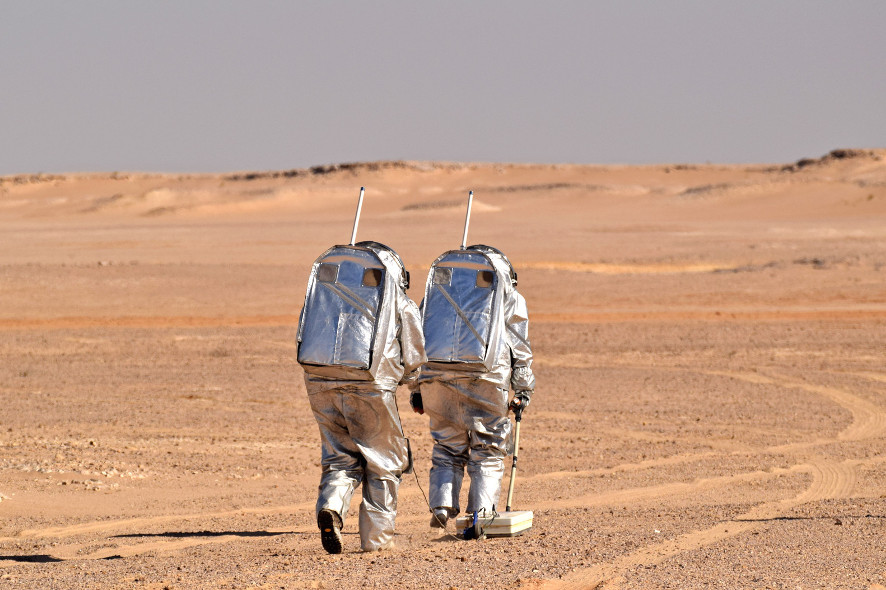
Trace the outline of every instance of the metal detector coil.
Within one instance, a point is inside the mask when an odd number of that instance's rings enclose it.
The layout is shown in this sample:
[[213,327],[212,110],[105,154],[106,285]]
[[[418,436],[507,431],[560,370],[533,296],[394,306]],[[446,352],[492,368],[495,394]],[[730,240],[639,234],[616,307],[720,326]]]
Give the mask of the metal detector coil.
[[461,516],[456,519],[456,529],[465,540],[487,537],[510,537],[519,535],[532,527],[533,523],[533,512],[528,510],[519,510],[517,511],[507,511],[499,513],[494,513],[490,516],[471,514]]

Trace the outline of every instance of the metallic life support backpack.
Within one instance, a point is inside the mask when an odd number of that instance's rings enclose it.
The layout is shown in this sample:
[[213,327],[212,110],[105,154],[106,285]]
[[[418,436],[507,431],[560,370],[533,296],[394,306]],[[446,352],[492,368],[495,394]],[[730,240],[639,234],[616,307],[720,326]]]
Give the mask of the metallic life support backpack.
[[336,245],[324,252],[313,264],[308,283],[304,306],[299,323],[297,339],[297,359],[307,373],[336,379],[373,381],[391,330],[395,329],[396,319],[397,291],[408,286],[408,276],[398,255],[388,247],[378,243],[366,241],[351,245]]
[[506,327],[504,314],[506,291],[516,284],[516,274],[507,258],[497,249],[481,245],[475,245],[464,249],[448,251],[437,258],[432,265],[427,280],[422,312],[425,345],[429,366],[441,369],[487,372],[491,370],[500,352]]

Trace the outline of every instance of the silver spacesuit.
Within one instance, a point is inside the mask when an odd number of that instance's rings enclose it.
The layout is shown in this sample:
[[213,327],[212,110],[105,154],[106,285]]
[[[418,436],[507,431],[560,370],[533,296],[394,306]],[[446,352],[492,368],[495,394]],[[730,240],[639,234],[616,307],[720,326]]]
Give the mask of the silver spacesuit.
[[317,259],[312,268],[298,330],[298,360],[304,370],[309,401],[320,430],[322,446],[322,472],[316,509],[323,547],[332,554],[342,551],[340,531],[345,519],[353,492],[362,483],[362,500],[359,513],[359,528],[362,551],[391,548],[401,474],[412,468],[408,444],[402,430],[395,395],[398,384],[413,382],[426,359],[418,306],[407,297],[408,275],[395,251],[375,242],[360,242],[352,246],[334,246]]
[[449,251],[436,259],[429,273],[422,307],[423,325],[428,359],[417,382],[411,386],[411,403],[415,411],[428,414],[434,445],[430,475],[430,503],[434,513],[430,526],[444,527],[447,520],[460,512],[459,498],[465,467],[471,479],[466,512],[492,511],[498,503],[505,458],[511,449],[511,422],[508,416],[510,387],[516,392],[510,406],[522,412],[534,390],[535,380],[531,367],[532,353],[528,337],[528,315],[525,299],[516,291],[516,275],[507,258],[499,251],[488,246],[476,245],[465,249]]

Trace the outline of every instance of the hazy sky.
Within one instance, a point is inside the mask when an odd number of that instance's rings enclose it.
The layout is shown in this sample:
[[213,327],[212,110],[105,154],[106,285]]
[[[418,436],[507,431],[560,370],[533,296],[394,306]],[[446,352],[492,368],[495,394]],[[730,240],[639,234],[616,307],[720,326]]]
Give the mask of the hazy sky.
[[886,139],[886,2],[843,0],[558,1],[554,0],[462,1],[151,1],[0,0],[0,173],[119,171],[205,172],[301,168],[319,164],[392,159],[460,161],[568,163],[783,162],[821,155],[836,147],[885,147]]

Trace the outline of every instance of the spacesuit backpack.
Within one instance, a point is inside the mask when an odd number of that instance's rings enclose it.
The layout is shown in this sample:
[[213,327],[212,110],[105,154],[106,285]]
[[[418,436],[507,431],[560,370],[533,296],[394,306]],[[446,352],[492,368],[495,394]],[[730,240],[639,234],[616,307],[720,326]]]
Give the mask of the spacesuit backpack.
[[365,190],[362,186],[349,245],[336,245],[327,250],[313,263],[297,333],[297,359],[306,373],[334,379],[373,381],[384,358],[385,346],[396,338],[398,297],[408,288],[409,275],[397,253],[389,247],[374,241],[355,242]]
[[423,306],[423,324],[428,365],[440,369],[487,372],[491,370],[505,342],[506,319],[504,315],[506,298],[516,283],[516,275],[506,256],[496,249],[488,246],[476,245],[465,248],[448,251],[437,258],[432,265],[427,280]]
[[307,373],[337,379],[373,381],[388,341],[395,337],[398,290],[405,289],[408,284],[408,275],[397,253],[380,243],[365,241],[352,245],[336,245],[324,252],[313,264],[308,283],[304,306],[299,323],[297,341],[297,359]]

